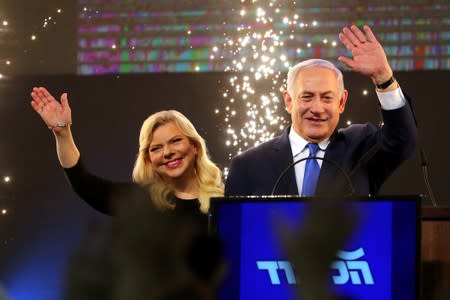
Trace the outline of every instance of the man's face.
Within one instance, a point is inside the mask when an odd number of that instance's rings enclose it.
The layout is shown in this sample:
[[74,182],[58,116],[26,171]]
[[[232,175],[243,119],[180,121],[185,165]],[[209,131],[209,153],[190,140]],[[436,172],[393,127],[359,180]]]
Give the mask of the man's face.
[[302,70],[298,73],[294,82],[293,91],[293,95],[289,95],[286,91],[284,94],[284,100],[287,111],[291,114],[291,118],[294,130],[307,141],[317,143],[329,138],[338,124],[340,115],[344,110],[348,94],[345,89],[341,94],[339,87],[337,76],[332,70],[321,67],[310,67]]

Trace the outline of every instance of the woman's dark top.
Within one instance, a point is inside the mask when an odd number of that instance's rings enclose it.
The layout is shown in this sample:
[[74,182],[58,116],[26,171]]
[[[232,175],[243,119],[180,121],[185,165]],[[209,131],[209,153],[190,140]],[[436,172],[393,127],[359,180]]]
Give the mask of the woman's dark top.
[[[74,191],[92,207],[98,211],[108,215],[115,215],[115,210],[125,204],[119,202],[132,201],[152,202],[151,201],[148,191],[142,188],[135,183],[129,182],[115,182],[92,174],[85,168],[80,158],[75,166],[64,169],[67,177]],[[206,231],[208,226],[208,215],[201,212],[198,199],[181,199],[171,195],[170,201],[176,205],[172,213],[179,215],[191,217],[194,222]]]
[[[164,245],[165,240],[177,239],[188,236],[189,243],[184,254],[186,264],[198,277],[204,280],[209,280],[218,269],[222,256],[220,241],[216,238],[208,234],[208,214],[201,213],[199,199],[185,200],[174,197],[170,199],[176,206],[173,210],[160,211],[156,209],[152,202],[148,191],[131,182],[116,182],[91,174],[84,166],[80,159],[74,167],[63,169],[74,191],[93,208],[105,214],[118,216],[119,227],[122,232],[122,243],[130,244],[130,240],[139,237],[138,243],[144,243],[149,239],[157,239],[161,237]],[[178,247],[168,243],[166,247]]]

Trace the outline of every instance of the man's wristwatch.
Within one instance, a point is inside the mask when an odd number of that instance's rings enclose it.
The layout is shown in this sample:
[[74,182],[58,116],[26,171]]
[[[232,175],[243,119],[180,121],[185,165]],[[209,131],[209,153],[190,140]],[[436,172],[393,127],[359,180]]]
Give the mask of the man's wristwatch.
[[384,82],[380,84],[376,84],[376,87],[379,89],[385,89],[391,85],[395,80],[394,76],[391,76],[391,78]]

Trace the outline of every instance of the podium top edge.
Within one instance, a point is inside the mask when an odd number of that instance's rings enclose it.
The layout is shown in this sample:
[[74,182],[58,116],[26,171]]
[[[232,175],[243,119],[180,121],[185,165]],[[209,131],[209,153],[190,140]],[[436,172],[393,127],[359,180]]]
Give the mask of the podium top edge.
[[294,195],[253,195],[247,196],[243,195],[241,196],[238,195],[234,196],[212,197],[211,200],[212,202],[217,201],[251,201],[249,202],[262,200],[265,201],[302,201],[321,200],[319,199],[328,200],[366,200],[373,201],[382,200],[391,201],[412,200],[423,201],[423,196],[421,195],[358,195],[349,195],[345,196],[341,195],[337,196],[319,196],[305,197]]
[[424,201],[424,197],[420,195],[393,195],[389,196],[385,195],[381,196],[366,195],[336,196],[322,196],[304,197],[292,195],[265,195],[257,196],[254,195],[250,196],[234,196],[212,197],[210,203],[212,207],[220,206],[222,204],[239,202],[244,203],[249,203],[268,202],[272,203],[291,202],[299,202],[324,203],[331,204],[359,202],[415,202],[418,210],[420,210]]

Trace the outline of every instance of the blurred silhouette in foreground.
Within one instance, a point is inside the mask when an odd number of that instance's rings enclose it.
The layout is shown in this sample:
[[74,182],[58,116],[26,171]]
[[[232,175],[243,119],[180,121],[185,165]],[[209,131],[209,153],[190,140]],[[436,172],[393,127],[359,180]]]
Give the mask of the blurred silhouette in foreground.
[[[189,214],[171,213],[157,211],[151,203],[138,195],[122,195],[115,203],[120,204],[111,228],[104,230],[93,230],[84,247],[74,256],[69,273],[65,300],[94,300],[173,299],[190,299],[203,300],[216,299],[221,283],[226,276],[221,242],[217,238],[207,233],[193,222]],[[300,229],[288,230],[284,227],[282,222],[278,225],[287,256],[294,268],[301,288],[298,295],[303,300],[319,300],[350,299],[337,297],[329,290],[330,266],[338,251],[345,243],[360,217],[346,205],[340,202],[324,202],[312,204]],[[129,200],[123,202],[123,196]]]
[[306,300],[350,300],[351,298],[335,296],[330,289],[330,267],[332,263],[336,258],[337,251],[342,248],[351,235],[354,229],[361,217],[353,210],[341,201],[331,199],[327,201],[313,201],[308,212],[299,229],[290,229],[281,222],[278,223],[279,233],[285,249],[287,257],[295,270],[297,278],[297,282],[301,283],[297,292],[299,299]]
[[[82,248],[74,257],[69,271],[65,299],[69,300],[138,299],[214,299],[222,277],[222,249],[218,239],[209,235],[192,221],[190,215],[176,212],[170,213],[157,211],[152,204],[144,198],[127,194],[119,197],[117,213],[111,228],[93,231]],[[123,201],[123,197],[127,197],[127,201]]]

